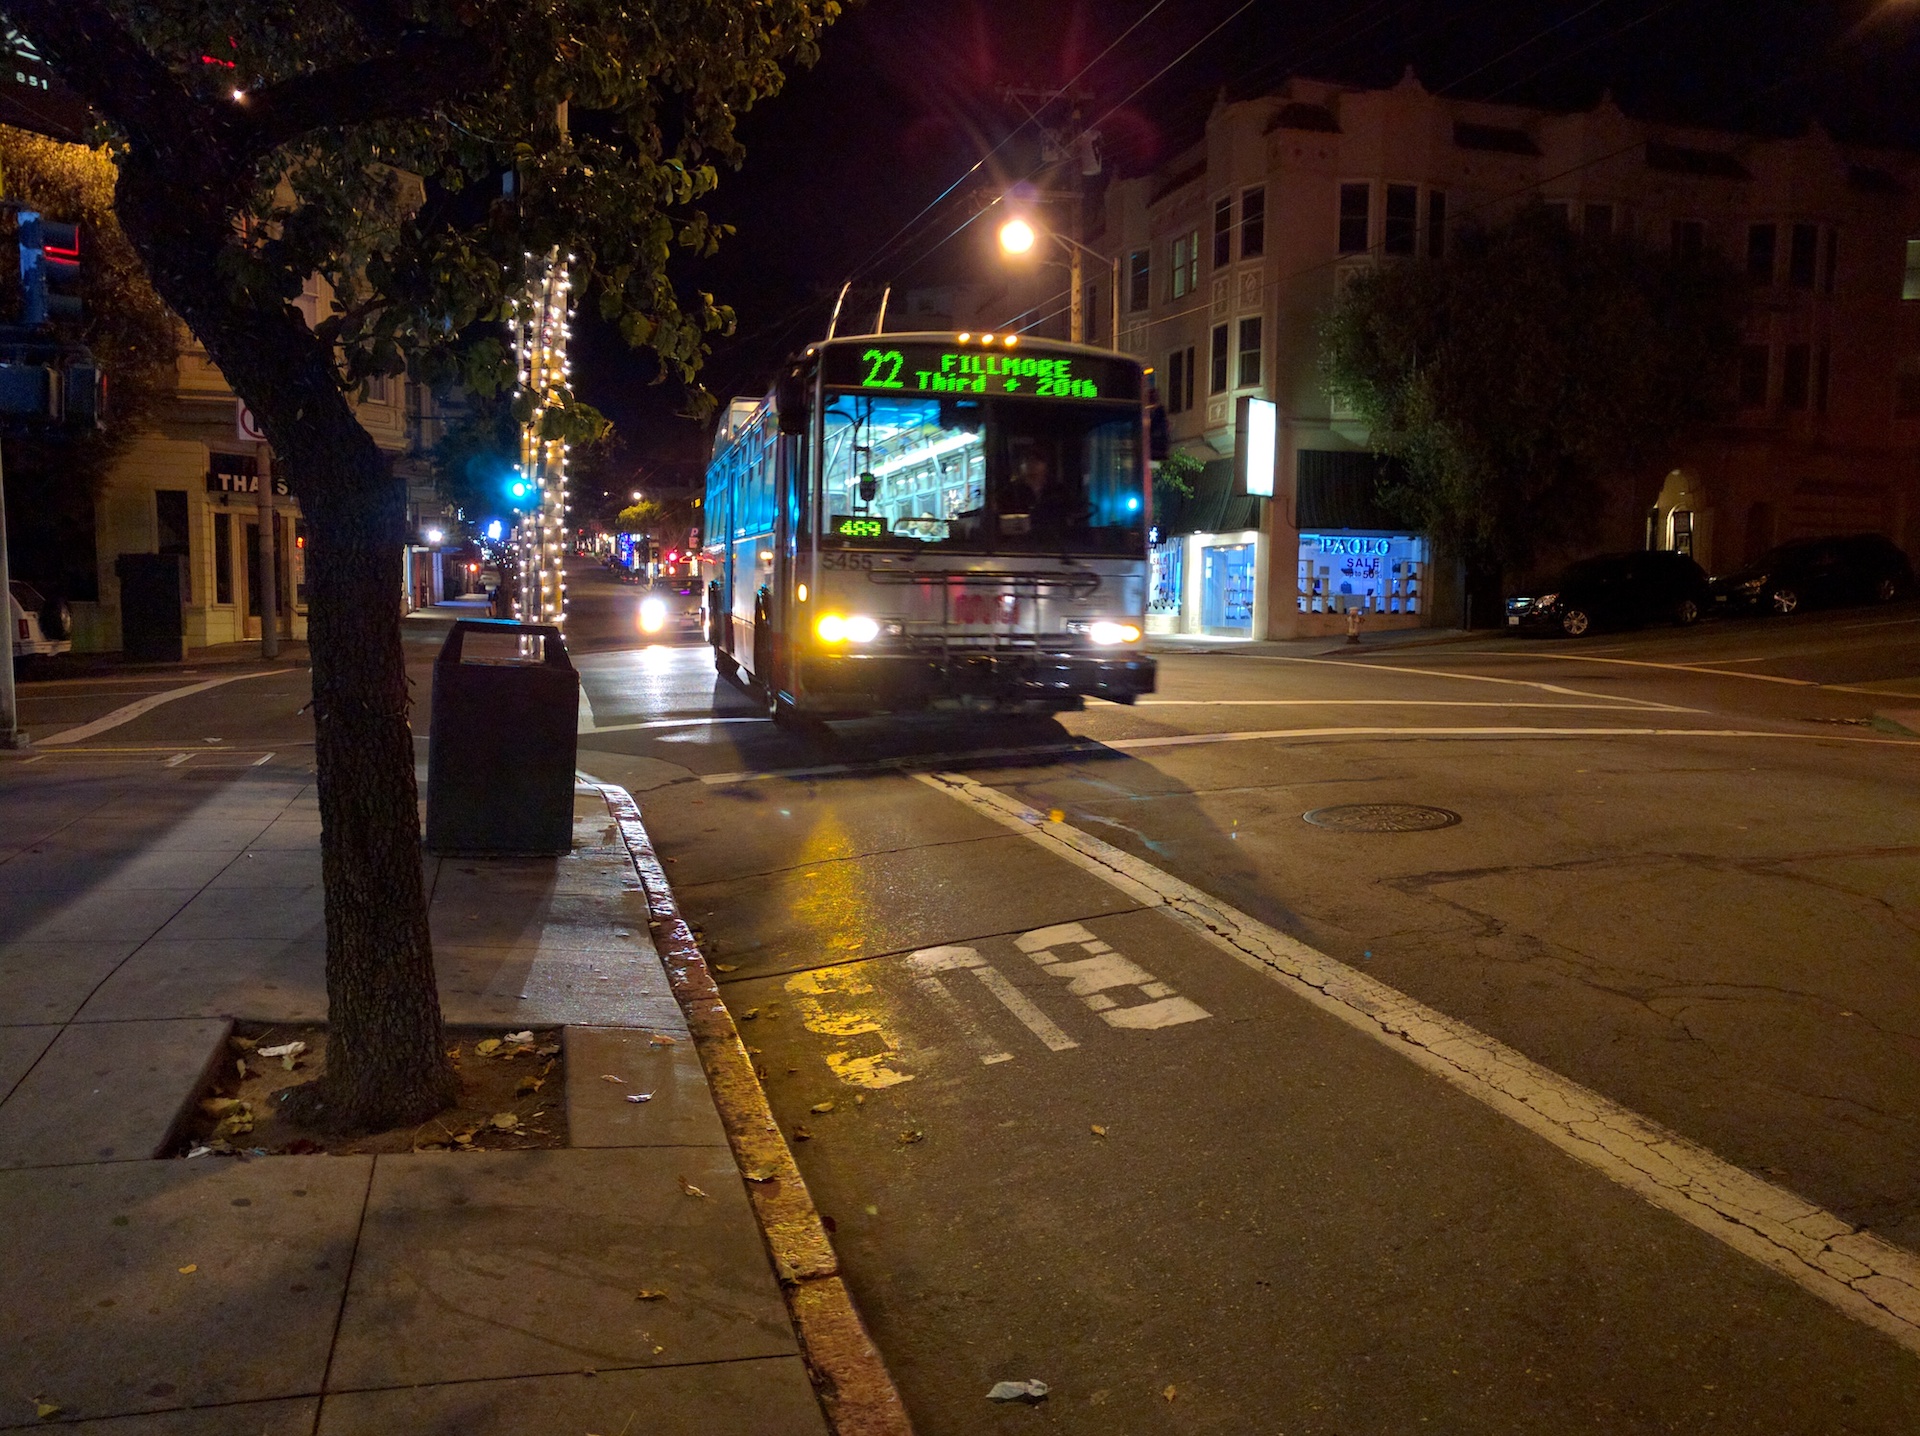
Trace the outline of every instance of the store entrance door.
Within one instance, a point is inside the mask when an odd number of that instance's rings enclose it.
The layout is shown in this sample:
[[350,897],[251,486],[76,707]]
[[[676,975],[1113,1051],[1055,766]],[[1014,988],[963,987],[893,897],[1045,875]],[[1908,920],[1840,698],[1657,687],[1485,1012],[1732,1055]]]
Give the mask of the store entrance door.
[[1253,621],[1255,549],[1251,543],[1208,547],[1202,550],[1202,622],[1205,633],[1222,636],[1251,637]]

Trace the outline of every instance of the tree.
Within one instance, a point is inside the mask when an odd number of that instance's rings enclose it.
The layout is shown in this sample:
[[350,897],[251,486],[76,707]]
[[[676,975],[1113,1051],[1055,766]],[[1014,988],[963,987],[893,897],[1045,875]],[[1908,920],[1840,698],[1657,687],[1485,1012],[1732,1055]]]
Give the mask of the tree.
[[[81,320],[56,322],[55,334],[64,341],[84,343],[111,377],[111,405],[104,430],[38,431],[30,428],[8,436],[5,460],[14,571],[68,597],[94,596],[93,508],[115,463],[174,390],[178,324],[155,292],[112,211],[116,169],[108,150],[63,142],[0,125],[0,169],[5,197],[81,226],[84,258]],[[17,313],[19,295],[18,270],[0,269],[0,312]]]
[[[710,253],[717,230],[695,206],[717,181],[716,164],[740,161],[736,114],[781,88],[785,63],[811,63],[834,0],[350,0],[6,0],[10,20],[115,133],[118,216],[159,294],[187,324],[262,426],[308,521],[310,634],[325,903],[330,1028],[325,1079],[302,1090],[297,1117],[339,1131],[419,1121],[451,1098],[422,890],[412,737],[397,602],[405,493],[354,411],[352,392],[371,376],[404,372],[434,384],[456,378],[481,397],[514,387],[502,323],[507,303],[547,255],[571,256],[575,288],[671,372],[691,381],[711,332],[731,319],[706,293],[681,296],[666,271],[671,255]],[[297,302],[317,282],[312,323]]]
[[1353,279],[1322,325],[1322,368],[1330,392],[1369,425],[1373,447],[1404,461],[1406,479],[1381,497],[1465,558],[1481,592],[1530,562],[1542,547],[1588,534],[1610,484],[1637,482],[1687,434],[1721,417],[1729,407],[1739,346],[1742,294],[1738,279],[1718,257],[1656,255],[1626,240],[1578,238],[1544,206],[1534,204],[1501,226],[1462,235],[1447,260],[1385,264]]

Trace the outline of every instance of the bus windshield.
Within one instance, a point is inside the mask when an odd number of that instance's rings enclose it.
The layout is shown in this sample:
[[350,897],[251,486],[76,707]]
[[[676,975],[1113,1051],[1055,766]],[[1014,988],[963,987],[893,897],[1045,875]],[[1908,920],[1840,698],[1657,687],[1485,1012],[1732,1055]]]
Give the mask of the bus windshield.
[[822,544],[889,543],[972,551],[1125,554],[1144,551],[1144,507],[1139,406],[1004,398],[882,397],[830,391],[822,419],[824,501],[817,506]]

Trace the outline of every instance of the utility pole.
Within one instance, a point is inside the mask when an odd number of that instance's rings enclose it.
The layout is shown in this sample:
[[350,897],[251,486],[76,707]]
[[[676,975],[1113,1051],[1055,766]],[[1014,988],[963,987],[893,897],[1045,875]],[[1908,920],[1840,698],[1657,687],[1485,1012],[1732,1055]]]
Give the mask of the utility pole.
[[257,450],[257,480],[259,613],[261,624],[261,656],[270,660],[278,655],[277,556],[276,530],[271,453],[269,446],[263,443]]
[[[1067,241],[1069,277],[1068,316],[1070,342],[1086,342],[1086,320],[1082,260],[1086,180],[1102,172],[1098,149],[1099,133],[1085,126],[1081,107],[1094,99],[1092,92],[1080,87],[1054,89],[1007,86],[1001,91],[1004,99],[1025,109],[1028,119],[1041,127],[1043,164],[1049,171],[1048,187],[1037,197],[1067,204],[1071,220],[1064,230],[1054,229]],[[1065,124],[1046,125],[1041,118],[1050,109],[1063,103],[1070,108]],[[1060,167],[1071,166],[1069,188],[1058,183]],[[1107,344],[1118,348],[1117,325]]]
[[9,595],[6,609],[8,648],[4,664],[0,664],[0,749],[10,750],[28,747],[28,737],[17,728],[17,707],[13,668],[14,625],[11,615],[10,583],[5,510],[4,475],[0,470],[0,592]]

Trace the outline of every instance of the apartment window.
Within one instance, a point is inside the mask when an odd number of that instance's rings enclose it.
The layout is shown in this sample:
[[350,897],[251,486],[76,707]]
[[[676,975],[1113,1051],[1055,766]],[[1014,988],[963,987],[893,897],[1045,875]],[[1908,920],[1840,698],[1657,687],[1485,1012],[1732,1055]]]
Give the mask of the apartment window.
[[1366,183],[1350,183],[1340,185],[1339,212],[1339,252],[1343,254],[1364,253],[1368,250],[1370,238],[1370,185]]
[[226,511],[216,511],[213,516],[215,603],[221,605],[231,605],[233,601],[232,564],[233,559],[231,517]]
[[1238,387],[1252,387],[1261,384],[1262,358],[1262,319],[1256,316],[1240,319],[1238,329]]
[[1583,217],[1583,232],[1588,238],[1605,239],[1613,236],[1615,222],[1615,207],[1610,203],[1589,203],[1584,206]]
[[1382,248],[1386,254],[1398,256],[1413,256],[1416,251],[1418,189],[1414,185],[1388,184],[1386,188],[1383,239]]
[[1772,285],[1774,278],[1777,237],[1777,226],[1770,224],[1754,224],[1749,227],[1747,251],[1747,275],[1755,284]]
[[1670,252],[1677,259],[1692,259],[1700,257],[1705,251],[1705,224],[1697,220],[1676,220],[1671,224],[1670,239]]
[[1836,293],[1837,284],[1838,240],[1838,229],[1827,229],[1826,236],[1825,263],[1822,288],[1824,293],[1830,296]]
[[1233,211],[1232,198],[1228,196],[1217,200],[1214,211],[1212,245],[1212,266],[1217,269],[1230,264],[1233,221]]
[[1428,197],[1427,230],[1427,254],[1430,259],[1438,260],[1445,258],[1447,229],[1447,194],[1443,191],[1430,191]]
[[1229,337],[1227,324],[1213,326],[1210,337],[1210,357],[1209,394],[1221,394],[1228,388],[1229,372]]
[[1902,298],[1906,300],[1920,300],[1920,237],[1906,241],[1906,262]]
[[159,554],[176,554],[188,559],[188,585],[192,585],[192,556],[188,512],[188,496],[185,490],[157,490],[155,494],[156,538],[155,552]]
[[1550,200],[1545,203],[1544,207],[1550,217],[1554,220],[1563,228],[1571,228],[1571,203],[1563,200]]
[[1819,230],[1814,224],[1794,224],[1791,230],[1788,260],[1788,282],[1792,288],[1811,290],[1815,285],[1817,269]]
[[1170,266],[1169,299],[1177,300],[1198,291],[1199,231],[1195,230],[1187,235],[1174,239],[1170,247]]
[[1824,415],[1828,412],[1831,382],[1831,346],[1823,343],[1817,351],[1815,368],[1813,401],[1815,412]]
[[1808,406],[1810,395],[1811,369],[1811,347],[1806,344],[1789,344],[1785,350],[1782,383],[1781,402],[1784,408],[1794,411],[1804,411]]
[[1243,191],[1241,202],[1241,259],[1261,257],[1264,253],[1265,189],[1261,186],[1249,188]]
[[1135,312],[1147,309],[1150,303],[1150,250],[1137,250],[1130,253],[1128,261],[1128,278],[1129,282],[1128,303],[1129,310]]
[[1762,344],[1750,344],[1742,346],[1739,375],[1739,400],[1741,407],[1752,409],[1766,407],[1768,394],[1770,359],[1769,346]]
[[1193,346],[1172,351],[1169,356],[1168,369],[1169,386],[1165,398],[1165,405],[1169,414],[1177,414],[1191,408],[1194,402],[1196,352]]

